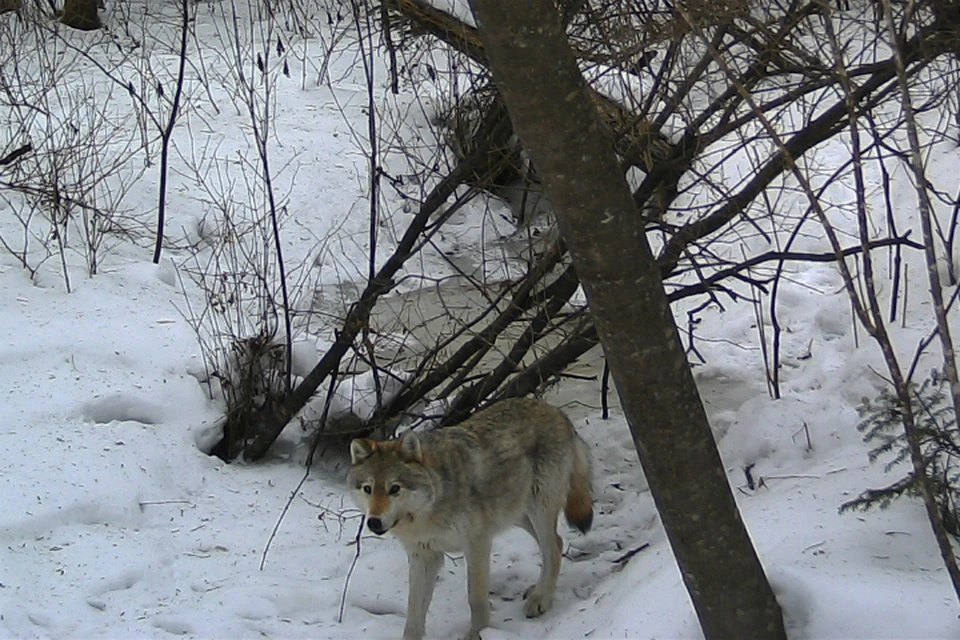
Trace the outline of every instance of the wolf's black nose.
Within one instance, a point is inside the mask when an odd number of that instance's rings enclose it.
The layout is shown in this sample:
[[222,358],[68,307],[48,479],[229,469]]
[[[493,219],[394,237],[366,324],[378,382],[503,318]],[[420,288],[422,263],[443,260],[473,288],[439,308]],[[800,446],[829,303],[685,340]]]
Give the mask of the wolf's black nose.
[[377,535],[383,535],[386,531],[380,518],[374,518],[368,518],[367,523],[368,528]]

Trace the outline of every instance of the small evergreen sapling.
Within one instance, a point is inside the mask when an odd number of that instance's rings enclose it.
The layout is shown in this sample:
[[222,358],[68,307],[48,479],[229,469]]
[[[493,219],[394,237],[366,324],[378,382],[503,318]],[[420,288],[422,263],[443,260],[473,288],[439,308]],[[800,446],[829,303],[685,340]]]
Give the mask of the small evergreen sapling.
[[[960,435],[948,398],[949,383],[940,372],[936,371],[919,386],[911,383],[909,392],[916,417],[916,430],[920,440],[925,469],[946,530],[954,536],[960,536]],[[897,395],[885,388],[874,401],[864,397],[858,411],[861,418],[858,428],[864,435],[864,441],[875,445],[868,454],[871,462],[893,456],[885,465],[885,471],[890,471],[900,464],[909,461],[910,456],[902,421],[902,406]],[[883,488],[866,490],[855,499],[843,504],[840,509],[841,513],[853,510],[864,511],[876,507],[884,509],[895,499],[905,495],[918,496],[919,490],[916,475],[912,470],[905,476]]]

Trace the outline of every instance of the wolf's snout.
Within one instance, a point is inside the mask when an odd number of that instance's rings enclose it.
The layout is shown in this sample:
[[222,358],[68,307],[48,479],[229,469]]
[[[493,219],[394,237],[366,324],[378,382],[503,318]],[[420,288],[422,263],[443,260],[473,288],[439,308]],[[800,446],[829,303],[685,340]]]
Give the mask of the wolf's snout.
[[386,529],[383,525],[382,519],[373,517],[375,518],[368,518],[367,523],[368,528],[377,535],[381,535],[385,533]]

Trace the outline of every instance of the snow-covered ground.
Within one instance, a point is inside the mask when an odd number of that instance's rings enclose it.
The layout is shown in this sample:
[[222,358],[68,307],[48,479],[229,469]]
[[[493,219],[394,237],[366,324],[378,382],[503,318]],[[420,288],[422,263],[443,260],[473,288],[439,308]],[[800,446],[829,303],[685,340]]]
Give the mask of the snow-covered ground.
[[[212,637],[397,638],[402,630],[406,593],[406,558],[396,541],[365,535],[347,588],[359,521],[345,495],[346,452],[329,452],[314,468],[284,514],[284,506],[303,476],[304,447],[293,433],[260,464],[227,463],[205,454],[223,409],[208,398],[196,335],[182,310],[204,301],[182,269],[220,240],[203,228],[209,202],[181,176],[173,176],[168,236],[187,241],[154,266],[146,244],[116,240],[102,256],[97,276],[89,276],[83,251],[66,253],[72,292],[66,292],[58,258],[46,260],[33,280],[12,255],[0,252],[0,635],[8,637]],[[779,295],[784,334],[781,400],[767,394],[753,308],[746,302],[704,318],[698,348],[708,362],[694,368],[742,514],[785,611],[791,640],[838,638],[960,638],[958,607],[920,504],[904,499],[885,511],[839,515],[838,507],[864,490],[891,482],[881,464],[869,464],[854,408],[884,386],[878,351],[851,327],[850,306],[833,265],[795,264]],[[566,549],[554,608],[540,620],[524,620],[520,598],[539,570],[535,543],[519,529],[495,542],[492,572],[492,624],[484,640],[531,638],[698,638],[699,628],[645,485],[625,422],[615,408],[609,421],[600,420],[598,382],[570,378],[546,397],[567,411],[593,451],[597,517],[589,535],[563,532]],[[301,68],[291,55],[291,79],[277,83],[274,148],[288,212],[283,239],[291,264],[319,266],[318,273],[297,276],[320,289],[360,279],[367,265],[366,160],[351,132],[364,130],[365,88],[360,65],[330,63],[335,87],[299,84]],[[453,638],[467,629],[464,562],[454,557],[445,565],[428,618],[428,637]],[[209,165],[246,147],[245,113],[228,107],[217,114],[207,111],[175,135],[185,157],[200,130],[220,152],[202,156]],[[907,328],[897,328],[897,340],[907,351],[930,330],[929,304],[918,266],[913,272]],[[503,232],[465,216],[440,247],[466,257]],[[126,205],[150,211],[157,189],[151,173],[133,184]],[[398,199],[381,237],[385,256],[406,213]],[[0,205],[0,235],[15,238],[22,230],[5,200]],[[933,167],[947,177],[958,150],[943,147]],[[426,274],[449,274],[447,262],[427,258],[417,266]],[[196,29],[212,38],[222,24],[202,12]],[[592,354],[578,365],[581,373],[597,374],[599,356]],[[317,340],[332,339],[333,325],[314,324]],[[749,464],[759,485],[749,490],[743,469]],[[910,190],[903,189],[902,205],[910,209]]]

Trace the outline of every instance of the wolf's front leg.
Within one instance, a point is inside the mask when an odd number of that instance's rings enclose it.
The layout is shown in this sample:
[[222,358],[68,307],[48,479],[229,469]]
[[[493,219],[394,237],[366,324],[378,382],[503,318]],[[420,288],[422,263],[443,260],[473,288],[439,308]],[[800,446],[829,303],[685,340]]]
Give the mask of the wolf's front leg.
[[468,588],[468,597],[471,613],[471,626],[464,640],[480,640],[480,631],[489,625],[490,612],[489,593],[489,571],[490,555],[492,539],[488,537],[481,537],[470,541],[467,550]]
[[409,578],[407,615],[403,635],[403,640],[422,640],[425,630],[425,619],[432,597],[438,573],[443,563],[443,555],[437,552],[423,549],[418,549],[413,552],[408,551]]

